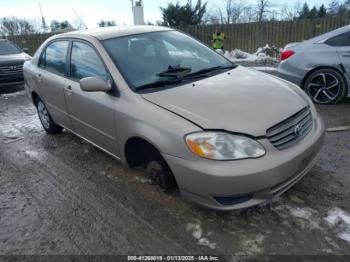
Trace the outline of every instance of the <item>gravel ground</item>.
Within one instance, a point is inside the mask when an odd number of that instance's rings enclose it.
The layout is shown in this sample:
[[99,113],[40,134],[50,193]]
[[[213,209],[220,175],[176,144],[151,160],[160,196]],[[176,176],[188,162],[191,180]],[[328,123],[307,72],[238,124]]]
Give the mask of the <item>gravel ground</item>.
[[[33,106],[23,91],[0,95],[0,255],[41,254],[203,254],[268,255],[350,255],[350,131],[327,133],[325,145],[320,159],[317,164],[304,179],[282,196],[264,205],[244,210],[224,213],[207,210],[185,201],[176,193],[167,195],[159,191],[143,174],[143,169],[128,169],[109,156],[67,132],[54,136],[47,135],[42,129]],[[328,127],[350,125],[350,99],[338,105],[317,107]]]

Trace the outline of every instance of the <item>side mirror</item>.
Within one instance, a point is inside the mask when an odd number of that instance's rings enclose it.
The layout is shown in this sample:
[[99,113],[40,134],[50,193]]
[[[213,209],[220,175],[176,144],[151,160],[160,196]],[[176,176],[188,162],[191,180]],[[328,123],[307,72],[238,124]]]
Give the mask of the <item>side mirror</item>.
[[27,48],[22,48],[22,50],[23,52],[28,54],[29,53],[29,49]]
[[87,77],[80,80],[80,89],[86,92],[98,92],[102,91],[103,92],[107,92],[111,90],[111,85],[99,77]]

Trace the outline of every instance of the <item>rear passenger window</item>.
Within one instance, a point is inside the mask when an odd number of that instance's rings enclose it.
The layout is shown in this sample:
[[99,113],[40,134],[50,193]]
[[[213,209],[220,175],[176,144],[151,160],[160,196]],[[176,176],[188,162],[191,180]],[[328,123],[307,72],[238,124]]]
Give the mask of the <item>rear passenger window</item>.
[[346,33],[341,34],[333,37],[329,39],[325,42],[327,45],[334,46],[350,46],[350,32],[346,32]]
[[80,42],[74,42],[72,47],[71,60],[71,77],[75,79],[79,80],[86,77],[97,76],[101,78],[106,81],[110,80],[109,79],[109,74],[106,70],[104,65],[100,58],[92,47],[87,44]]
[[39,62],[39,66],[53,73],[61,75],[65,75],[66,58],[69,42],[70,41],[57,41],[48,45],[44,51]]

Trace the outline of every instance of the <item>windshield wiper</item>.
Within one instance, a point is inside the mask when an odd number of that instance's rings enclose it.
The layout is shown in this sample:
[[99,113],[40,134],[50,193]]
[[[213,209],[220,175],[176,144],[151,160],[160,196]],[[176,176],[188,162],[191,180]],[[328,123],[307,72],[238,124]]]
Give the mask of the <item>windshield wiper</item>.
[[237,67],[238,66],[233,64],[229,66],[217,66],[209,68],[206,68],[190,74],[185,75],[185,78],[190,78],[194,76],[205,75],[209,73],[214,71],[221,70],[232,69]]
[[179,65],[173,66],[169,65],[168,69],[161,72],[157,74],[157,76],[164,77],[174,77],[177,79],[182,79],[185,75],[189,74],[192,70],[191,68],[187,67],[181,67],[180,63]]
[[182,82],[182,79],[174,79],[170,80],[160,80],[150,83],[136,87],[136,91],[138,91],[151,88],[163,87],[169,85],[180,83]]
[[174,66],[169,66],[169,68],[168,69],[157,74],[157,76],[164,77],[174,77],[173,79],[161,80],[160,80],[150,83],[136,87],[135,90],[138,91],[151,88],[163,87],[169,85],[177,84],[182,82],[184,79],[188,79],[195,78],[203,76],[209,76],[208,73],[219,70],[223,70],[228,69],[235,68],[238,66],[233,64],[234,65],[226,66],[219,66],[208,68],[206,68],[190,74],[189,73],[193,69],[186,67],[181,67],[180,65]]

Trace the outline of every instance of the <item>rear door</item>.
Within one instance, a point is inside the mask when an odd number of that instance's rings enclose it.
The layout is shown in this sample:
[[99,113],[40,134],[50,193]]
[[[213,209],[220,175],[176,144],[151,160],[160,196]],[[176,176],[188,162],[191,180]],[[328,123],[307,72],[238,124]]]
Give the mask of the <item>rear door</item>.
[[350,31],[349,31],[330,38],[329,39],[325,41],[325,43],[337,52],[341,61],[341,62],[345,69],[348,77],[350,77]]
[[80,135],[113,154],[118,156],[118,150],[116,138],[114,113],[115,107],[116,97],[105,92],[85,92],[81,90],[79,81],[83,78],[93,76],[97,76],[106,81],[112,81],[111,77],[102,60],[93,46],[84,41],[73,41],[71,46],[70,63],[70,76],[66,83],[65,90],[65,95],[70,117],[74,131]]
[[66,70],[67,52],[68,54],[69,41],[65,40],[59,40],[51,43],[46,47],[41,55],[38,68],[36,74],[37,81],[41,97],[52,117],[57,124],[67,128],[71,128],[71,125],[65,100],[64,91]]

